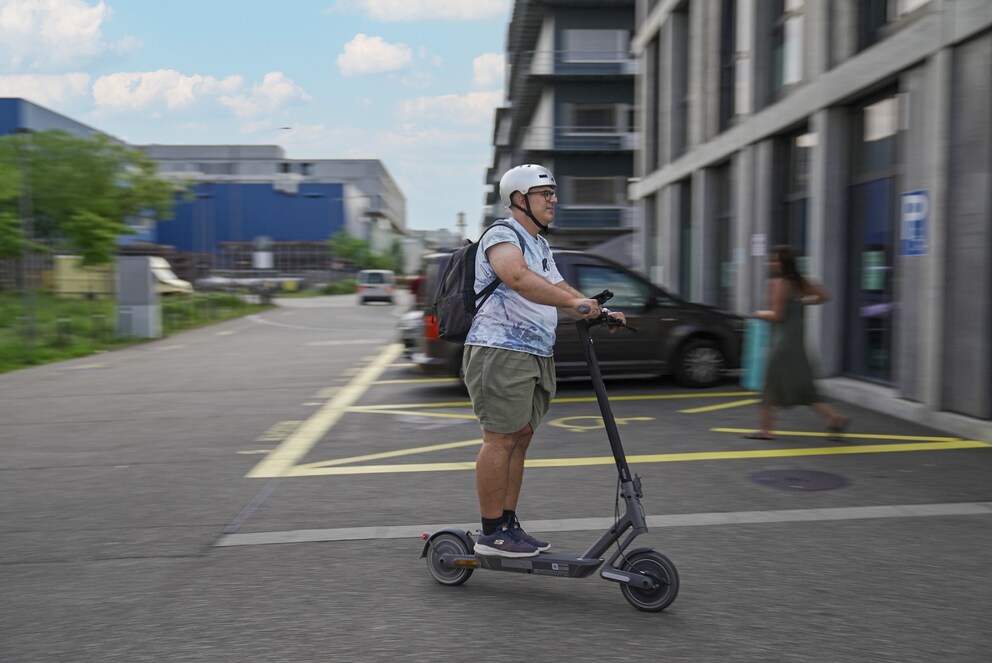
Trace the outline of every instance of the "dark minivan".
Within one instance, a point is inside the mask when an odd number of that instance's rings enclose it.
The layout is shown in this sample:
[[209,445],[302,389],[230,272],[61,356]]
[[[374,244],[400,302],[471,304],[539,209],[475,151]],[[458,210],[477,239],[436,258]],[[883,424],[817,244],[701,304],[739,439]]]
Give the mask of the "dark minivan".
[[[628,323],[637,329],[637,334],[622,330],[614,334],[596,331],[595,335],[597,359],[604,376],[673,375],[678,382],[687,387],[708,387],[717,384],[727,372],[739,369],[744,325],[744,317],[710,306],[688,302],[653,284],[641,275],[610,260],[587,252],[558,249],[554,254],[559,271],[568,283],[589,296],[608,288],[615,296],[605,306],[625,313]],[[450,257],[451,253],[436,253],[425,257],[426,269],[424,316],[424,333],[412,357],[414,364],[424,373],[460,377],[463,345],[439,339],[431,308],[437,283]],[[563,378],[587,376],[588,371],[573,319],[559,312],[554,358],[558,376]]]

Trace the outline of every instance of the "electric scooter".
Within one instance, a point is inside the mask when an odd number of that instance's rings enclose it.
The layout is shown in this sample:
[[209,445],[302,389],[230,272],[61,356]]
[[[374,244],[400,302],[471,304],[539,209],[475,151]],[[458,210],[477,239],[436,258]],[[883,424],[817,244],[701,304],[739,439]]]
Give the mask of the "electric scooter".
[[[580,341],[584,349],[594,388],[618,472],[619,494],[625,500],[625,513],[586,551],[579,556],[545,552],[533,557],[515,558],[474,554],[474,540],[471,533],[462,529],[448,528],[431,533],[424,533],[422,539],[426,541],[420,558],[426,558],[429,571],[434,579],[443,585],[456,586],[467,581],[475,569],[482,569],[559,577],[582,578],[589,576],[601,567],[600,577],[618,583],[625,599],[638,610],[653,612],[662,611],[674,601],[679,589],[679,577],[675,566],[666,556],[647,547],[629,548],[634,539],[648,530],[641,500],[641,477],[631,475],[593,347],[590,329],[601,324],[633,328],[612,317],[606,308],[601,314],[596,320],[580,320],[576,322]],[[601,305],[613,296],[611,291],[605,290],[594,297]],[[604,564],[604,554],[622,538],[622,542]]]

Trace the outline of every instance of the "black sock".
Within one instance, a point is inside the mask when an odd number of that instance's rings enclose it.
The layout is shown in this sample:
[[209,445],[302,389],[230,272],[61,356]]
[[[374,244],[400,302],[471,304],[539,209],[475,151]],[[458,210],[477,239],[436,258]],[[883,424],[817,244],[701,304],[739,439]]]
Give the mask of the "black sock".
[[511,510],[504,510],[502,516],[503,522],[509,526],[510,524],[515,522],[516,516],[515,511]]
[[482,517],[482,530],[484,535],[490,535],[501,527],[505,522],[503,517],[492,519]]

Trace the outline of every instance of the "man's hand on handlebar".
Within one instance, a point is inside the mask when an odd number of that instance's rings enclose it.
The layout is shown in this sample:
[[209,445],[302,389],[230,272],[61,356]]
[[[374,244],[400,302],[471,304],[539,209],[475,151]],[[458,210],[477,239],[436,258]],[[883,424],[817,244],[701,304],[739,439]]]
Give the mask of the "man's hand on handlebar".
[[575,313],[577,318],[592,321],[598,319],[601,313],[600,303],[595,299],[577,299],[572,308]]
[[626,326],[626,320],[625,315],[621,312],[614,311],[607,309],[602,309],[604,313],[606,313],[608,318],[606,323],[610,333],[615,333],[622,327]]

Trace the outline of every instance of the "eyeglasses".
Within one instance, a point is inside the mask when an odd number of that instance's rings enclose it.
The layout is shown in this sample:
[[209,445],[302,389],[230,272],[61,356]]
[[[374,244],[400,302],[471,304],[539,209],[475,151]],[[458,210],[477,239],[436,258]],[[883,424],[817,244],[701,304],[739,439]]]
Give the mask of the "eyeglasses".
[[532,191],[527,193],[527,195],[538,195],[543,196],[546,202],[550,202],[552,199],[557,197],[557,192],[554,190],[543,190],[539,191]]

